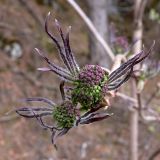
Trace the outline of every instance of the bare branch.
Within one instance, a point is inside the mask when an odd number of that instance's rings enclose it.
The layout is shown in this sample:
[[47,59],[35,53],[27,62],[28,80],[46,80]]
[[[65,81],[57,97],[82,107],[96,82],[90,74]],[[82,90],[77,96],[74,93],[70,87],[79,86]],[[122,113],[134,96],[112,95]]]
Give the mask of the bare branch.
[[157,84],[156,90],[153,92],[147,101],[145,106],[147,109],[148,106],[155,97],[156,97],[160,90],[160,86]]
[[137,93],[138,109],[139,113],[139,114],[142,118],[143,116],[142,110],[143,106],[142,108],[142,102],[141,93]]
[[113,97],[113,101],[111,98],[111,106],[123,109],[124,110],[128,109],[129,110],[133,110],[133,106],[137,106],[137,102],[136,99],[135,99],[124,94],[119,92],[117,92],[114,98]]
[[111,73],[119,67],[120,67],[122,60],[126,59],[125,58],[125,56],[120,54],[118,54],[115,58],[114,62],[111,69]]
[[91,21],[83,11],[77,3],[73,0],[67,0],[68,3],[74,8],[84,21],[90,30],[99,42],[103,47],[107,53],[108,55],[111,59],[113,61],[115,57],[114,54],[110,48],[108,44],[100,35],[95,27]]
[[149,158],[149,160],[155,160],[155,159],[159,154],[160,156],[160,148],[156,150]]
[[0,123],[2,123],[12,121],[20,117],[16,114],[14,115],[8,116],[4,116],[0,118]]

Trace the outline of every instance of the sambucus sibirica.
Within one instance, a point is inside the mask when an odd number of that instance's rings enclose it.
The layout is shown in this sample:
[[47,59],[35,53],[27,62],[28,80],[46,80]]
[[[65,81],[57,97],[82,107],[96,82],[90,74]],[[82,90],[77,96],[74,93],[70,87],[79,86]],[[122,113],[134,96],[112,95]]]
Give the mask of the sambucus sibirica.
[[[38,70],[43,71],[50,71],[56,74],[62,79],[62,83],[60,83],[60,89],[62,97],[63,102],[59,104],[56,104],[52,101],[45,98],[38,97],[25,99],[26,102],[31,101],[36,102],[38,101],[46,103],[49,106],[41,107],[22,107],[15,110],[21,116],[28,118],[36,118],[40,125],[45,129],[49,129],[52,134],[52,143],[55,144],[55,140],[59,137],[67,133],[71,128],[80,124],[87,124],[102,120],[107,118],[111,116],[104,108],[105,104],[103,102],[105,96],[109,91],[117,89],[119,87],[129,79],[134,72],[133,67],[142,61],[148,56],[152,49],[154,45],[147,51],[143,50],[138,54],[124,63],[117,69],[111,73],[102,67],[97,65],[85,65],[84,67],[80,68],[75,59],[72,51],[70,47],[69,36],[69,32],[71,28],[70,26],[67,33],[65,36],[57,20],[55,20],[55,23],[63,43],[63,46],[61,46],[57,39],[49,31],[48,26],[48,22],[49,13],[45,22],[45,29],[47,33],[56,45],[63,62],[64,62],[65,68],[60,67],[53,63],[43,54],[37,49],[36,49],[40,56],[48,63],[48,67],[38,68]],[[69,82],[72,86],[70,89],[70,94],[67,99],[64,90],[64,83],[65,81]],[[50,116],[55,125],[49,125],[45,122],[43,118]],[[81,108],[77,107],[80,102]],[[81,109],[86,111],[81,113]]]
[[[62,136],[66,134],[70,129],[79,125],[80,124],[82,125],[91,123],[105,119],[111,116],[111,114],[101,111],[102,112],[97,112],[99,108],[100,109],[104,106],[100,106],[93,110],[86,112],[82,115],[80,115],[80,111],[77,107],[73,105],[71,101],[64,101],[60,104],[56,104],[52,101],[48,99],[40,97],[35,97],[33,98],[28,98],[24,99],[24,101],[29,102],[42,102],[48,105],[46,106],[40,107],[27,106],[29,107],[21,107],[17,109],[16,110],[17,114],[18,114],[23,117],[28,118],[35,118],[41,126],[45,129],[50,130],[52,135],[51,134],[52,143],[55,145],[57,138]],[[46,123],[44,117],[50,117],[50,119],[53,124],[54,125],[48,125],[47,121]]]
[[64,34],[58,21],[56,19],[55,22],[56,26],[62,40],[63,44],[63,46],[61,46],[56,37],[54,37],[48,28],[48,23],[49,13],[48,15],[45,22],[45,28],[46,32],[53,41],[55,44],[58,50],[63,62],[64,62],[65,68],[60,67],[53,63],[41,52],[37,49],[36,49],[40,56],[48,63],[48,67],[38,68],[38,70],[43,71],[49,71],[53,72],[58,75],[61,79],[68,82],[72,84],[71,99],[74,104],[80,103],[82,107],[82,109],[84,109],[88,110],[94,107],[96,107],[97,104],[101,102],[103,96],[109,91],[117,89],[119,87],[129,79],[133,73],[133,67],[137,64],[139,63],[147,57],[151,51],[153,47],[153,44],[149,51],[143,50],[138,54],[121,65],[121,66],[111,73],[107,73],[107,72],[104,68],[97,65],[86,65],[83,67],[81,69],[76,61],[70,46],[69,37],[69,32],[71,28],[70,26],[66,35]]
[[[73,106],[71,102],[67,101],[66,101],[61,104],[56,104],[52,101],[48,99],[40,97],[36,97],[32,98],[28,98],[24,99],[24,101],[29,102],[42,102],[46,104],[47,104],[47,106],[39,107],[34,107],[30,106],[26,107],[21,107],[17,109],[16,110],[16,111],[19,115],[24,117],[27,118],[33,118],[37,119],[38,123],[45,129],[49,129],[51,131],[52,135],[52,143],[55,144],[55,140],[60,136],[64,135],[65,134],[73,127],[76,122],[77,117],[79,117],[79,113],[77,109]],[[45,122],[44,118],[46,117],[50,117],[51,121],[52,121],[53,125],[49,125]]]

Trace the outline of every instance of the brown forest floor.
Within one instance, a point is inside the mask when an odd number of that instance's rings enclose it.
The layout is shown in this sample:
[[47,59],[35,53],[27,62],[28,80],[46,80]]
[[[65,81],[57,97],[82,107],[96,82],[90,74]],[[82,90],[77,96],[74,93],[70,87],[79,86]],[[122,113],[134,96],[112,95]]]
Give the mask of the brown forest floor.
[[[14,41],[21,43],[23,52],[24,53],[22,57],[16,60],[12,60],[4,50],[4,46],[0,48],[0,54],[1,58],[0,63],[0,160],[82,160],[129,160],[129,155],[128,151],[129,145],[129,112],[119,109],[113,109],[114,115],[112,118],[93,124],[72,129],[67,135],[59,139],[57,143],[58,147],[58,151],[56,151],[51,142],[49,133],[41,128],[36,122],[35,120],[30,120],[18,117],[13,113],[9,115],[9,119],[3,117],[5,113],[15,108],[25,105],[18,100],[26,97],[43,96],[55,100],[60,100],[60,94],[58,88],[59,79],[54,75],[50,73],[41,74],[36,71],[36,67],[44,66],[40,58],[35,54],[33,54],[33,48],[37,47],[44,48],[49,52],[54,54],[48,54],[57,64],[60,62],[56,50],[52,47],[52,43],[48,39],[43,32],[42,26],[40,25],[49,9],[42,6],[38,6],[34,1],[28,0],[29,4],[34,8],[34,12],[38,15],[38,21],[36,21],[18,1],[6,0],[0,0],[0,16],[2,20],[0,23],[0,41],[10,44]],[[88,48],[87,31],[83,23],[77,15],[72,16],[74,12],[69,10],[64,4],[62,0],[60,0],[55,9],[55,17],[57,16],[63,24],[65,26],[72,24],[73,30],[71,34],[71,40],[73,48],[76,54],[77,59],[81,66],[87,62]],[[154,150],[160,148],[160,126],[157,124],[145,124],[140,121],[140,137],[139,135],[140,160],[147,160],[150,154],[152,154]],[[157,77],[147,83],[147,87],[144,92],[144,101],[154,91],[156,82],[160,80],[160,77]],[[156,106],[160,104],[159,97],[157,97],[151,105]],[[61,9],[60,5],[62,5],[63,12]]]

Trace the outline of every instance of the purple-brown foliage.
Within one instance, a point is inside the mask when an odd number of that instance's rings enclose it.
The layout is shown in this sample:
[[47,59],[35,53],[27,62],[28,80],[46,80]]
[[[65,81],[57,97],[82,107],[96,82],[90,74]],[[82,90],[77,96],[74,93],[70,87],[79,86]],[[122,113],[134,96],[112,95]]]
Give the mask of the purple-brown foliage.
[[[107,118],[111,116],[111,114],[107,114],[105,110],[98,110],[104,108],[104,105],[102,105],[101,101],[103,98],[109,91],[117,89],[131,77],[134,71],[134,66],[142,61],[149,55],[153,48],[154,42],[149,50],[143,50],[132,58],[128,60],[124,63],[118,68],[110,74],[104,70],[101,66],[95,65],[86,65],[80,69],[76,61],[70,46],[69,37],[69,32],[71,28],[70,26],[66,34],[63,33],[60,25],[56,19],[55,21],[56,27],[61,38],[63,45],[62,47],[55,36],[53,36],[48,27],[48,23],[49,13],[45,22],[45,30],[48,35],[52,40],[56,46],[64,64],[65,68],[61,67],[50,61],[42,52],[37,49],[36,50],[42,59],[43,58],[47,63],[49,67],[38,68],[38,70],[43,71],[49,71],[53,72],[61,78],[62,80],[70,82],[72,86],[70,94],[66,102],[66,96],[63,90],[63,85],[60,89],[62,94],[63,103],[57,105],[52,101],[45,98],[41,98],[37,97],[33,98],[28,98],[24,101],[42,102],[47,104],[49,106],[39,107],[22,107],[16,110],[19,115],[28,118],[35,118],[42,127],[51,131],[52,135],[52,143],[55,144],[55,140],[59,137],[67,133],[71,128],[80,124],[87,124],[102,120]],[[84,114],[80,113],[80,108],[77,107],[77,103],[80,103],[83,107],[84,103],[87,110]],[[43,118],[50,116],[52,121],[54,125],[50,126],[44,122]]]

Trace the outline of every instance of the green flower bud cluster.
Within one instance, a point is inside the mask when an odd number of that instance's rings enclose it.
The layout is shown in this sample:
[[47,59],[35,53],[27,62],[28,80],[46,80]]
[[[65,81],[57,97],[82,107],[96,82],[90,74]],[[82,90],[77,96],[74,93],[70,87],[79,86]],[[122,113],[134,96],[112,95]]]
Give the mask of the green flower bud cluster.
[[53,117],[56,122],[58,127],[63,128],[69,128],[73,127],[74,123],[75,122],[77,113],[75,107],[69,102],[65,102],[64,104],[56,106],[55,107],[53,111]]
[[93,106],[98,103],[101,98],[102,94],[101,96],[101,87],[97,85],[93,86],[89,86],[79,83],[79,85],[73,90],[72,95],[72,100],[74,104],[77,104],[78,102],[82,105],[82,109],[88,110],[91,106]]
[[102,99],[107,90],[106,87],[106,83],[108,79],[108,75],[105,75],[101,81],[100,81],[98,85],[89,85],[85,83],[83,83],[80,81],[78,81],[74,84],[77,86],[73,89],[72,94],[72,102],[75,104],[80,103],[82,107],[81,109],[84,110],[89,110],[91,108],[96,106]]

